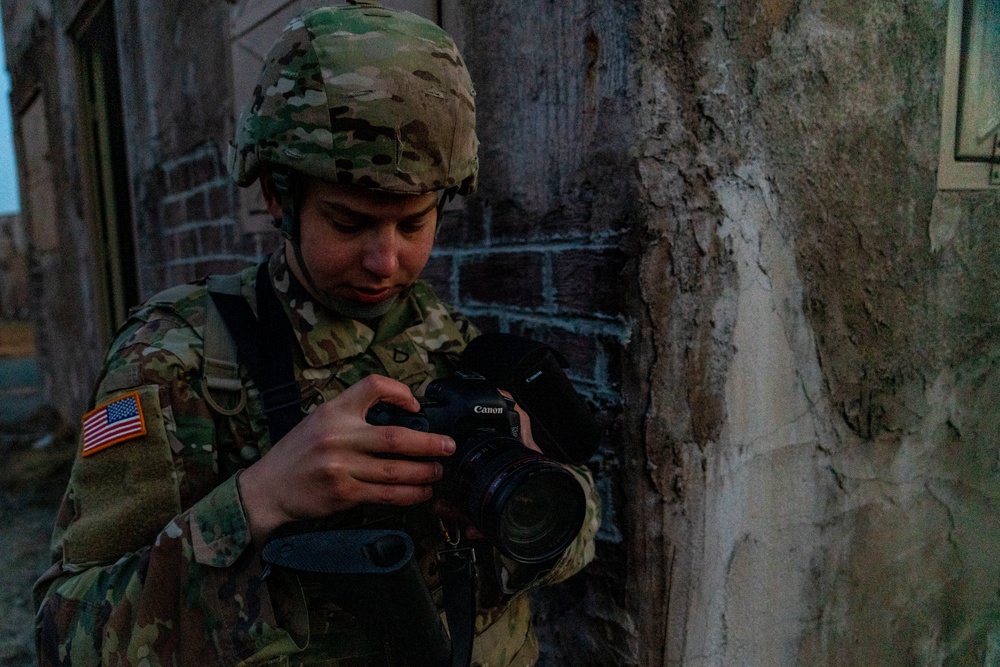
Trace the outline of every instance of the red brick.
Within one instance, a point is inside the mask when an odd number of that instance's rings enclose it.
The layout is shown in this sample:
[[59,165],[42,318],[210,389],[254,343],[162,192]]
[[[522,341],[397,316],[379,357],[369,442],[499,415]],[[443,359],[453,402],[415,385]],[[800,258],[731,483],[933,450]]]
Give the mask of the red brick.
[[182,224],[187,221],[186,206],[182,199],[164,203],[162,207],[162,213],[163,217],[162,222],[163,228],[173,228]]
[[180,238],[176,235],[163,236],[163,252],[166,260],[170,260],[179,259],[181,254],[180,249]]
[[475,259],[466,259],[460,267],[459,288],[462,300],[469,300],[482,303],[496,303],[522,308],[538,308],[545,304],[542,292],[543,279],[542,270],[542,255],[537,253],[513,252],[482,255]]
[[191,187],[201,185],[216,178],[218,174],[218,161],[215,156],[206,154],[189,162],[187,165],[188,176]]
[[201,253],[199,238],[199,230],[193,229],[176,234],[177,252],[177,257],[174,259],[185,259],[195,257]]
[[161,263],[154,268],[153,275],[153,284],[150,293],[143,296],[147,298],[158,292],[173,285],[169,282],[171,275],[170,270]]
[[187,191],[191,188],[191,184],[188,170],[186,169],[185,165],[181,164],[171,169],[166,171],[167,180],[169,193],[174,194],[179,194]]
[[233,252],[249,257],[256,256],[259,248],[262,253],[266,255],[284,248],[280,233],[276,231],[270,232],[248,234],[242,233],[241,229],[238,224],[234,229],[234,236],[235,240]]
[[233,216],[234,212],[232,193],[232,188],[228,185],[221,185],[213,188],[207,192],[209,218],[217,220],[221,218]]
[[199,278],[212,274],[226,274],[235,273],[240,271],[248,266],[247,262],[240,260],[233,259],[231,260],[208,260],[196,262],[194,274]]
[[190,222],[203,221],[209,219],[205,193],[200,191],[196,191],[186,198],[186,203],[188,218]]
[[201,228],[202,253],[207,254],[225,253],[228,252],[228,244],[227,240],[228,234],[232,225],[220,224],[216,224]]
[[553,283],[556,293],[556,300],[560,312],[581,313],[598,313],[614,316],[622,313],[623,302],[620,275],[625,260],[623,254],[617,249],[593,250],[582,249],[565,251],[553,256]]
[[[242,234],[238,224],[234,232],[234,236],[232,246],[233,252],[247,256],[254,256],[257,250],[259,234]],[[277,247],[276,243],[263,243],[262,246],[266,252],[270,252]]]
[[170,280],[170,286],[174,285],[186,283],[195,279],[194,265],[189,264],[170,266],[169,268]]
[[600,342],[602,348],[604,348],[607,367],[606,372],[607,380],[615,390],[619,390],[622,384],[624,369],[624,357],[625,349],[622,343],[612,338],[602,338]]
[[500,332],[500,323],[499,318],[489,315],[484,315],[471,318],[476,327],[483,333],[496,333]]
[[445,256],[431,257],[420,276],[429,282],[440,297],[447,301],[451,293],[451,286],[452,258]]

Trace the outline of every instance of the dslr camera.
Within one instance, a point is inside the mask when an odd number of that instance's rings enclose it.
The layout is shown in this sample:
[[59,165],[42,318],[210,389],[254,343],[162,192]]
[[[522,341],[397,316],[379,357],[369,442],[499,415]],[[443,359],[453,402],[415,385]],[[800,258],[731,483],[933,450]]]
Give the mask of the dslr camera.
[[403,426],[414,430],[448,435],[456,441],[457,448],[454,455],[432,459],[442,463],[444,471],[438,489],[442,496],[455,503],[501,553],[520,563],[542,564],[557,558],[577,536],[583,524],[586,502],[583,490],[572,473],[548,457],[520,443],[520,421],[512,400],[505,397],[480,374],[458,371],[451,376],[431,382],[419,400],[421,407],[415,414],[386,403],[379,403],[368,410],[367,419],[370,424]]
[[[563,371],[569,364],[557,351],[541,343],[509,334],[485,334],[471,341],[461,358],[459,372],[429,384],[415,414],[383,402],[372,407],[366,416],[369,422],[449,435],[458,443],[454,455],[438,458],[445,470],[437,491],[457,504],[499,551],[515,561],[543,568],[560,556],[579,533],[586,513],[586,495],[574,475],[557,462],[579,465],[590,459],[600,445],[600,431],[586,404]],[[339,606],[363,621],[375,634],[390,638],[408,664],[431,667],[470,664],[475,616],[472,561],[459,554],[469,549],[445,550],[439,553],[446,612],[451,635],[445,631],[437,608],[419,568],[412,539],[403,531],[358,529],[296,533],[272,538],[262,552],[268,568],[273,566],[297,573],[321,576]],[[520,420],[513,401],[530,416],[533,436],[543,455],[520,443]],[[509,392],[514,400],[507,399],[499,389]],[[447,552],[455,557],[440,560]]]

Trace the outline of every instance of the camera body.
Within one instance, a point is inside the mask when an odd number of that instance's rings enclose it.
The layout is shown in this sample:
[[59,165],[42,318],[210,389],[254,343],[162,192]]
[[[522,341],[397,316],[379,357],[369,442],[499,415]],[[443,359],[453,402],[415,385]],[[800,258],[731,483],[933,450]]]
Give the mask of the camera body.
[[[403,426],[415,430],[449,435],[458,441],[476,434],[490,433],[500,436],[518,439],[520,435],[520,420],[513,401],[505,397],[479,374],[458,371],[447,378],[432,381],[427,387],[424,396],[417,399],[421,406],[419,412],[411,413],[389,403],[379,403],[369,410],[367,419],[371,424]],[[441,457],[440,461],[445,462],[451,457]]]
[[395,426],[448,435],[456,441],[456,452],[451,456],[432,459],[442,463],[444,472],[437,491],[457,505],[502,553],[519,562],[535,564],[553,561],[567,548],[582,527],[586,505],[583,489],[573,475],[563,466],[520,443],[520,420],[513,401],[505,397],[481,376],[475,373],[457,372],[453,376],[432,381],[419,401],[422,408],[415,414],[386,403],[379,403],[368,410],[367,421],[373,425]]

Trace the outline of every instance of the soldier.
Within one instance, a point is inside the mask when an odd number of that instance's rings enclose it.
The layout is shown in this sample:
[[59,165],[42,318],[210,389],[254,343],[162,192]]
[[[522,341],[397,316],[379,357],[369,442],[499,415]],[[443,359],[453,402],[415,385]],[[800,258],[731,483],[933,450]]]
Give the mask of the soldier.
[[[477,175],[474,92],[465,66],[451,38],[432,22],[360,0],[350,4],[313,10],[289,24],[272,50],[250,104],[241,117],[231,159],[231,175],[244,188],[259,181],[268,209],[283,233],[282,244],[261,267],[168,290],[136,310],[118,333],[103,368],[53,536],[54,564],[36,584],[38,654],[42,665],[399,665],[394,648],[328,599],[314,581],[265,569],[260,551],[269,538],[290,525],[338,526],[389,525],[404,527],[416,544],[423,575],[432,591],[439,586],[432,558],[448,538],[429,501],[442,464],[396,457],[446,457],[456,449],[451,437],[366,423],[366,411],[381,400],[411,411],[420,407],[412,394],[430,379],[447,376],[476,330],[466,318],[441,302],[419,277],[432,249],[442,201],[474,191]],[[589,472],[573,469],[588,494],[587,519],[579,536],[550,570],[525,573],[480,541],[472,541],[480,557],[473,664],[533,665],[539,655],[526,594],[510,586],[556,582],[578,571],[592,558],[598,511]],[[277,436],[274,427],[290,414],[258,388],[246,363],[231,363],[233,342],[208,291],[236,296],[261,317],[261,329],[277,321],[288,327],[296,413]]]

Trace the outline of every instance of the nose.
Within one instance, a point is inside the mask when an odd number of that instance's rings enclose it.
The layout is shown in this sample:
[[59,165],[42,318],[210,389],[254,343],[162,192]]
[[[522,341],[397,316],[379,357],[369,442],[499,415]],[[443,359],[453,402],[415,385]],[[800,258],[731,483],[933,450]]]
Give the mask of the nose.
[[362,260],[362,267],[373,275],[383,279],[392,277],[399,267],[399,241],[396,236],[395,231],[390,225],[373,228],[366,240]]

